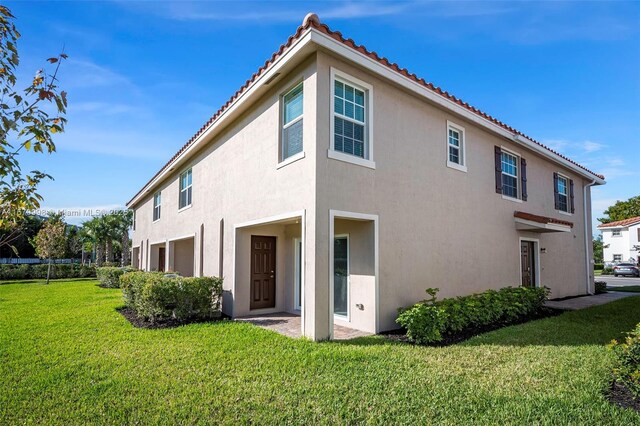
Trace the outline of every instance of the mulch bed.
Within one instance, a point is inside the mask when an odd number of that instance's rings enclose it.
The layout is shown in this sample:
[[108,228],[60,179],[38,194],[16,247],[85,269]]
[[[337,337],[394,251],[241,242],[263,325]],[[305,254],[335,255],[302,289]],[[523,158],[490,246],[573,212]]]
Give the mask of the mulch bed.
[[124,307],[115,309],[135,327],[147,329],[162,329],[173,328],[189,324],[215,322],[228,319],[229,317],[223,314],[220,318],[215,319],[203,320],[201,319],[185,321],[181,320],[171,319],[165,321],[153,322],[147,321],[139,318],[134,310]]
[[629,408],[640,412],[640,399],[634,399],[634,398],[630,390],[628,389],[622,384],[613,381],[610,392],[607,396],[610,402],[613,404],[623,408]]
[[[433,342],[424,346],[444,347],[459,343],[467,340],[475,336],[509,326],[521,324],[531,321],[560,315],[566,311],[561,309],[547,308],[543,308],[538,312],[529,316],[523,317],[516,321],[507,323],[498,323],[485,326],[472,328],[464,330],[458,333],[443,336],[443,340],[438,342]],[[406,335],[406,331],[402,329],[398,329],[382,333],[383,336],[391,340],[404,343],[415,344],[414,342],[410,341]]]

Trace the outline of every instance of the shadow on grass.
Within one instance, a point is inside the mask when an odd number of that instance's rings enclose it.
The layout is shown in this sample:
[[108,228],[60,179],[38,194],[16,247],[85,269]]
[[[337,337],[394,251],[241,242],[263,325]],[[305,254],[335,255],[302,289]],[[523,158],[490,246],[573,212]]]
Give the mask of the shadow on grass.
[[[603,305],[576,311],[567,312],[555,317],[536,320],[522,324],[506,327],[476,336],[452,346],[470,346],[491,345],[514,346],[567,346],[606,345],[613,339],[619,339],[634,328],[636,324],[640,323],[640,296],[622,299]],[[413,345],[409,343],[393,341],[382,335],[333,342],[338,344],[363,346],[386,345],[394,344],[399,345]],[[423,346],[435,348],[437,346]]]
[[609,291],[622,292],[636,292],[640,293],[640,285],[634,285],[634,286],[614,287],[607,287],[608,292]]

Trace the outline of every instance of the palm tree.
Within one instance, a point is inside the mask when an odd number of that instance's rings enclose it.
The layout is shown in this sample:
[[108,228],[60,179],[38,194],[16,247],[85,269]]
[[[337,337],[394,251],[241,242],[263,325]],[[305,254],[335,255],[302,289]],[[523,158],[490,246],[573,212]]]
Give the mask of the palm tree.
[[93,249],[95,252],[95,261],[98,266],[102,266],[105,256],[104,257],[106,243],[108,239],[108,228],[103,216],[97,216],[87,221],[83,222],[83,228],[93,244]]

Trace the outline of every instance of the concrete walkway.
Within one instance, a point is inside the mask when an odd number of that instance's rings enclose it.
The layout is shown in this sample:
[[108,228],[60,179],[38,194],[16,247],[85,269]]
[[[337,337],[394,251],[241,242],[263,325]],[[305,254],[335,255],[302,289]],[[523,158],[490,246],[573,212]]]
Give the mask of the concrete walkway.
[[545,306],[556,309],[573,310],[577,310],[605,304],[627,297],[640,296],[640,293],[626,292],[621,292],[609,291],[609,292],[597,295],[584,296],[558,301],[546,301]]
[[[263,315],[237,318],[236,320],[250,323],[263,328],[271,330],[289,337],[296,338],[301,337],[301,316],[282,312],[284,313],[280,313]],[[345,340],[372,335],[368,333],[362,331],[337,325],[334,325],[334,340]]]

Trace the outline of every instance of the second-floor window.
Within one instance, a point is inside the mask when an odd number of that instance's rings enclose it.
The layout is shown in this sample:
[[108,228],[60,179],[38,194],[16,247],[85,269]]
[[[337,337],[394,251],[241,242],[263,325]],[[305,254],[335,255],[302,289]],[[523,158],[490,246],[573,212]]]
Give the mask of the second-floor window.
[[616,237],[617,236],[621,236],[621,231],[620,229],[616,229],[612,231],[612,236]]
[[189,169],[180,175],[179,182],[179,209],[181,209],[190,206],[192,202],[192,169]]
[[465,144],[465,132],[464,128],[447,121],[447,166],[458,169],[459,170],[466,171]]
[[303,151],[303,83],[300,83],[282,97],[283,105],[282,142],[282,147],[281,160],[284,160]]
[[341,152],[365,159],[368,158],[366,136],[367,117],[366,104],[366,93],[364,89],[342,80],[334,79],[334,106],[333,110],[334,130],[334,143],[333,150]]
[[161,193],[160,191],[154,194],[153,203],[153,220],[156,221],[160,219],[161,215]]
[[509,197],[518,198],[518,181],[519,177],[518,160],[517,156],[503,150],[501,154],[502,185],[502,194]]
[[568,179],[562,176],[558,176],[556,183],[556,188],[558,196],[558,204],[557,208],[561,211],[568,212],[569,210],[568,195]]

